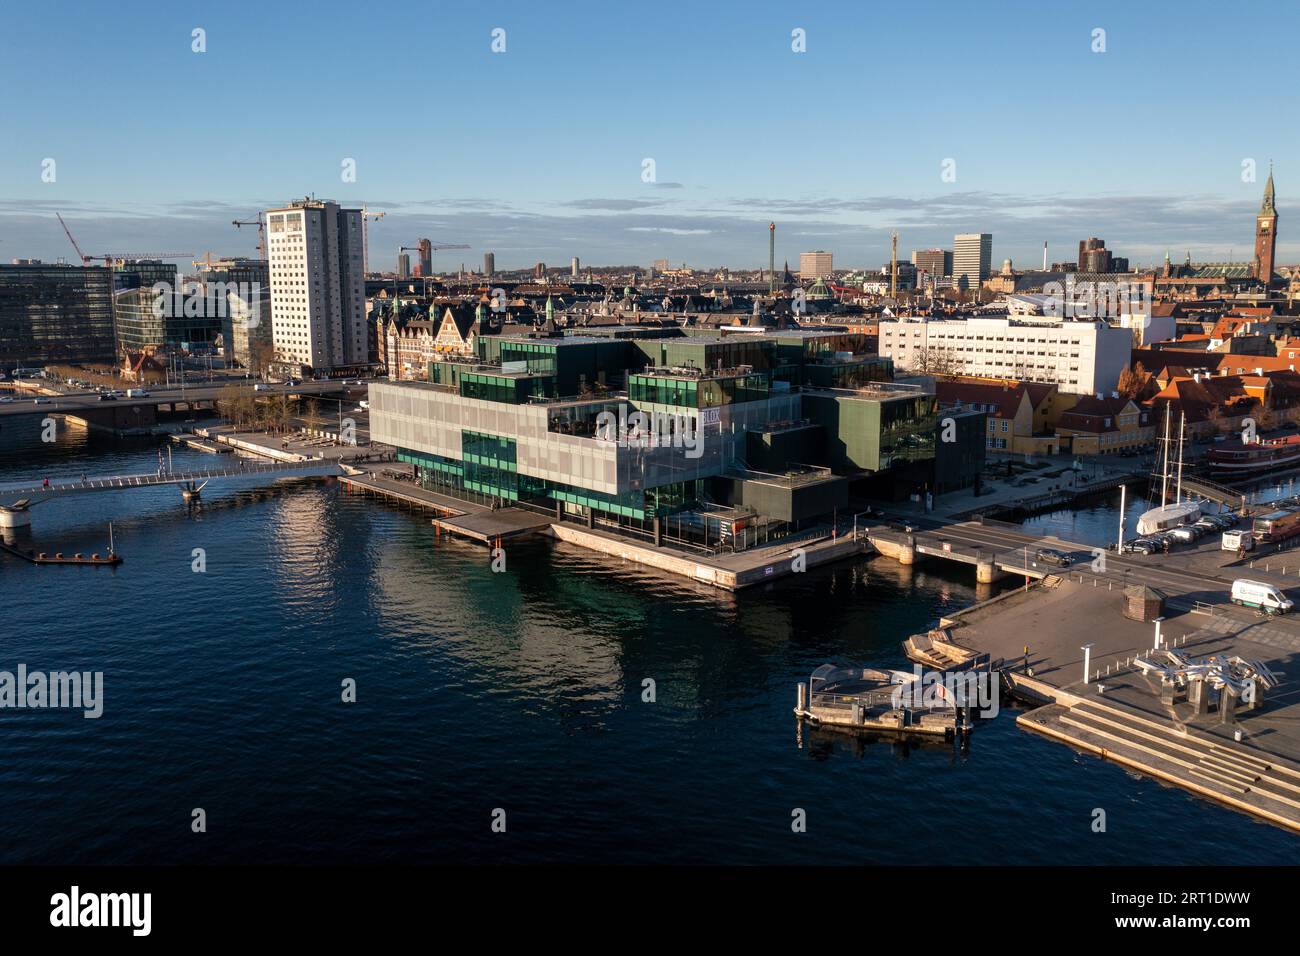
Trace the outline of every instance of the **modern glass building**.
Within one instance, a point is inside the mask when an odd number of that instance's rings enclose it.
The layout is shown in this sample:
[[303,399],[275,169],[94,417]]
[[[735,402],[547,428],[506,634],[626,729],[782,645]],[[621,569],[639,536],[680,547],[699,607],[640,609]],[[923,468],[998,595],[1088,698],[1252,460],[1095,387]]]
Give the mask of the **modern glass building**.
[[0,265],[0,368],[57,364],[113,363],[115,359],[112,273],[108,268],[49,264],[34,261],[11,265]]
[[[932,481],[921,473],[934,467],[936,437],[936,399],[916,388],[871,380],[853,389],[819,388],[776,378],[778,357],[800,382],[812,368],[826,370],[828,382],[841,367],[882,378],[893,372],[889,361],[844,350],[848,342],[809,336],[781,344],[772,336],[648,339],[482,337],[478,346],[484,362],[431,362],[430,382],[377,383],[369,389],[372,440],[397,447],[399,458],[416,466],[422,483],[433,490],[507,503],[521,502],[589,518],[597,514],[658,529],[657,519],[711,503],[771,506],[776,521],[799,521],[845,505],[848,479],[908,468],[916,488]],[[624,391],[573,390],[644,355],[646,346],[673,366],[626,368]]]
[[222,334],[228,311],[226,302],[205,295],[203,289],[196,282],[190,294],[180,292],[160,293],[148,286],[116,292],[114,297],[117,349],[119,356],[150,350],[178,349],[212,345]]

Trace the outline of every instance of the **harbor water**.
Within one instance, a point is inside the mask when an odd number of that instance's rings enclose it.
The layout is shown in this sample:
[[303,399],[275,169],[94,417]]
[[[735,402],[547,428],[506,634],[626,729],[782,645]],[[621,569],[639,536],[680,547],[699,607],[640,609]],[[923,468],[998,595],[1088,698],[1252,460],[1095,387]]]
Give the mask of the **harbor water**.
[[[110,519],[124,564],[118,568],[35,567],[0,554],[0,669],[103,671],[103,716],[87,720],[76,710],[0,709],[0,863],[547,863],[1250,864],[1295,862],[1300,838],[1017,729],[1009,702],[961,747],[873,742],[800,731],[792,714],[796,684],[823,662],[907,668],[899,642],[978,597],[971,569],[939,563],[908,569],[882,558],[851,561],[731,596],[541,539],[510,544],[504,571],[494,573],[486,549],[435,535],[426,516],[348,493],[337,481],[284,480],[273,486],[214,482],[192,506],[173,487],[89,494],[35,507],[30,538],[46,551],[102,551]],[[154,471],[158,445],[66,433],[52,446],[19,422],[0,430],[0,481]],[[1114,539],[1117,501],[1033,518],[1032,526],[1097,544]],[[176,467],[212,464],[212,456],[177,448]],[[1096,808],[1106,810],[1106,832],[1093,832]],[[356,702],[342,701],[347,680],[355,681]],[[196,809],[202,809],[207,832],[193,830]],[[802,809],[807,832],[791,827]]]

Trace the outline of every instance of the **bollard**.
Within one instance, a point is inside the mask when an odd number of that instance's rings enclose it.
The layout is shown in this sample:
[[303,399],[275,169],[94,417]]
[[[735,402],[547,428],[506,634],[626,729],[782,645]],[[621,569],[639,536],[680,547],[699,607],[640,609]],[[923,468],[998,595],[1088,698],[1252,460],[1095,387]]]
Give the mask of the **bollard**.
[[807,712],[807,697],[808,685],[804,681],[797,684],[797,711],[801,714]]

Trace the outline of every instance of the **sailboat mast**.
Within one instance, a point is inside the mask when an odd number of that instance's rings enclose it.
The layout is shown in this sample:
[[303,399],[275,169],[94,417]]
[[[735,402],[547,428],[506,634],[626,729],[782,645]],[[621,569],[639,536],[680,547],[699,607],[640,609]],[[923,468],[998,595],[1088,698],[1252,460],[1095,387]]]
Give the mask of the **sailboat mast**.
[[1170,409],[1167,403],[1166,408],[1165,424],[1163,444],[1162,482],[1161,505],[1162,510],[1167,505],[1167,494],[1169,462],[1169,446],[1170,438],[1169,434],[1170,420]]
[[1180,412],[1180,426],[1178,450],[1177,475],[1177,501],[1181,504],[1182,484],[1183,454],[1183,448],[1185,421],[1185,412]]

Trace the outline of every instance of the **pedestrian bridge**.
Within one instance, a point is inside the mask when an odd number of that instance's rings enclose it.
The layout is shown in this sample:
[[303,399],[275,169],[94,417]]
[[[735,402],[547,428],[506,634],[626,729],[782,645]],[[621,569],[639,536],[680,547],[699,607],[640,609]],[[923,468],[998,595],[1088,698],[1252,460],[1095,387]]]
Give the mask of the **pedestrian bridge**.
[[218,479],[263,477],[269,478],[341,475],[345,471],[335,459],[309,459],[288,462],[239,459],[224,466],[210,469],[179,471],[162,468],[155,472],[129,475],[91,476],[70,479],[62,478],[31,483],[0,485],[0,512],[22,512],[35,505],[73,495],[169,485],[196,487]]

